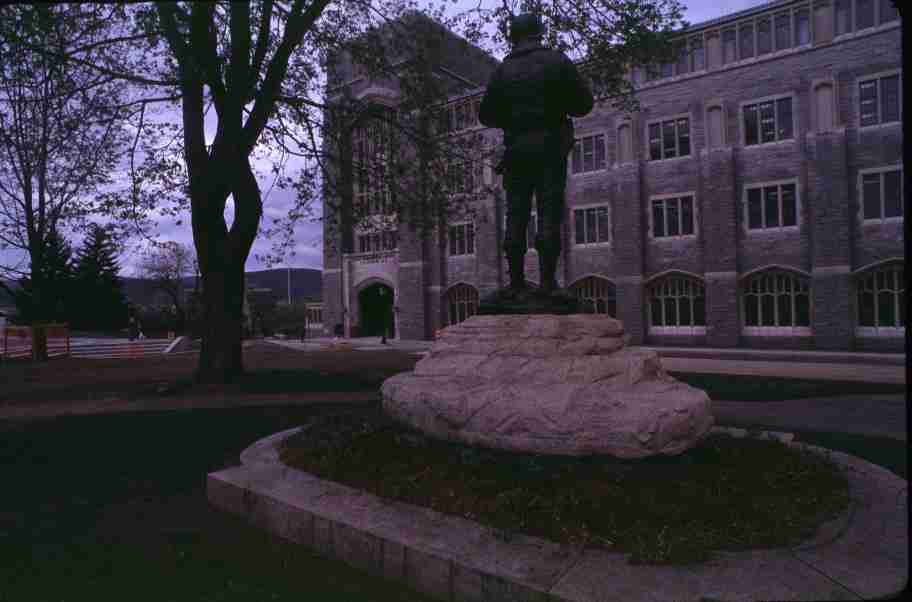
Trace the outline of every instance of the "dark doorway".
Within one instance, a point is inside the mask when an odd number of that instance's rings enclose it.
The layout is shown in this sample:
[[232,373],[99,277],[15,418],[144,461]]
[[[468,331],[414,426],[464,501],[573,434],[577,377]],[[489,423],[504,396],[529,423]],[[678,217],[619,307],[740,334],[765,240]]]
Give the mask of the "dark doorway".
[[394,298],[393,289],[386,285],[378,283],[369,286],[360,292],[359,299],[361,318],[360,336],[383,336],[384,330],[388,338],[395,337],[395,328],[393,316],[393,302]]

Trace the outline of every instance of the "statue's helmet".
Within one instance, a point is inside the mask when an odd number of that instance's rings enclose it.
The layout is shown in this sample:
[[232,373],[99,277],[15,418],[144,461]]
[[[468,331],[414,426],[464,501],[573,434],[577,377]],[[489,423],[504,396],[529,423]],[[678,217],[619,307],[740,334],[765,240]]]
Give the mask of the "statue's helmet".
[[541,21],[538,15],[533,13],[523,13],[510,18],[510,40],[514,44],[526,39],[533,38],[541,38],[545,32]]

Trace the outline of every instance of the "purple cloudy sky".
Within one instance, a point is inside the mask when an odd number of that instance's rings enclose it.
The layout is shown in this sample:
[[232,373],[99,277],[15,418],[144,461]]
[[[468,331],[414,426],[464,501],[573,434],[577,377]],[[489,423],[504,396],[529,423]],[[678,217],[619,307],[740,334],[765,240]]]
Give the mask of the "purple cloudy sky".
[[[296,230],[295,257],[286,257],[286,261],[270,267],[256,257],[268,253],[271,246],[270,241],[261,236],[254,245],[246,267],[249,272],[274,267],[322,268],[322,226],[319,222],[299,223]],[[684,0],[685,19],[691,23],[697,23],[766,3],[767,0]],[[293,192],[273,189],[267,194],[272,179],[262,179],[261,184],[264,197],[264,226],[271,222],[271,218],[281,216],[287,212],[292,202]],[[177,225],[174,218],[164,218],[156,220],[158,241],[176,241],[192,246],[189,215],[184,215],[181,225]],[[144,249],[145,241],[137,240],[125,246],[121,257],[122,275],[127,276],[138,276],[136,267]],[[479,6],[479,0],[459,0],[450,10],[457,12]],[[256,162],[262,173],[268,173],[270,161],[265,160]],[[209,141],[214,134],[215,124],[213,119],[207,126]],[[481,6],[493,5],[496,0],[481,0]],[[170,119],[179,120],[179,111],[173,111],[173,116],[165,115]],[[11,257],[8,253],[3,253],[2,262],[7,264]],[[232,209],[229,201],[226,216],[230,217]],[[287,166],[293,168],[295,164],[290,160]]]

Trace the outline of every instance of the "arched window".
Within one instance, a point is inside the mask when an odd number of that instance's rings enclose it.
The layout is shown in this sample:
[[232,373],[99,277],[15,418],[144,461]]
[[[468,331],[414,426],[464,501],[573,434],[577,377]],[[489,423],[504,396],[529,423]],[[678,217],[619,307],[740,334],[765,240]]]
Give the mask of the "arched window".
[[904,264],[898,263],[867,270],[856,277],[857,306],[857,325],[862,328],[874,330],[865,333],[877,334],[877,329],[894,329],[905,328],[905,309]]
[[452,287],[447,294],[448,316],[448,325],[457,324],[476,314],[479,301],[479,295],[477,290],[473,287],[467,284],[460,283]]
[[617,316],[615,287],[606,279],[594,276],[589,276],[579,281],[572,286],[570,290],[577,298],[584,302],[590,302],[596,313],[601,314],[606,314],[612,317]]
[[768,270],[752,276],[744,283],[743,294],[744,323],[746,327],[772,328],[777,327],[810,327],[810,302],[809,283],[807,278],[788,272],[776,270]]
[[649,321],[650,329],[657,332],[667,328],[682,328],[705,327],[705,298],[704,285],[698,280],[684,276],[668,276],[651,283],[647,288],[647,296],[649,311]]
[[632,141],[631,127],[629,123],[624,123],[617,129],[618,139],[618,145],[617,149],[618,163],[626,163],[633,160],[632,153],[633,146]]
[[834,115],[833,86],[828,83],[822,83],[814,88],[816,119],[816,131],[821,132],[832,130],[835,124]]
[[713,106],[708,109],[707,116],[708,127],[707,128],[708,144],[709,148],[718,148],[722,147],[724,143],[723,128],[723,112],[721,106]]

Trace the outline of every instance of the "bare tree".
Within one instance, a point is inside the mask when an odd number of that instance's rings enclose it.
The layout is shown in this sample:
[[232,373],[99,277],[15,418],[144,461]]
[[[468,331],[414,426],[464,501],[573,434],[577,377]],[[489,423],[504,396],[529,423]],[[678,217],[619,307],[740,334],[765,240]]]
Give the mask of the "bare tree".
[[[41,4],[0,6],[0,181],[0,250],[8,251],[3,257],[27,257],[27,262],[0,262],[0,278],[28,278],[35,308],[53,306],[47,301],[59,296],[59,283],[46,278],[45,259],[55,233],[85,225],[88,217],[99,214],[102,205],[94,195],[111,182],[127,140],[118,103],[125,85],[92,69],[68,63],[59,56],[35,51],[37,43],[62,55],[74,44],[91,44],[107,36],[99,6]],[[52,316],[35,314],[33,318],[41,321]],[[102,60],[91,51],[86,58]],[[93,31],[85,25],[90,22],[96,26]]]
[[139,276],[152,282],[156,289],[164,293],[168,298],[177,315],[178,324],[185,324],[187,315],[186,300],[186,290],[184,284],[184,279],[189,276],[195,276],[197,272],[197,264],[195,256],[191,248],[174,241],[170,241],[153,245],[142,258],[139,268]]
[[[435,229],[447,212],[454,188],[463,187],[458,165],[480,157],[474,140],[455,141],[434,126],[447,89],[435,84],[436,42],[407,27],[416,8],[412,0],[263,0],[259,2],[164,2],[131,6],[133,26],[99,45],[90,44],[62,51],[39,45],[30,46],[72,64],[94,68],[97,75],[131,83],[141,93],[139,120],[130,153],[134,202],[189,199],[195,248],[203,280],[204,333],[197,377],[202,381],[227,382],[243,371],[241,342],[245,263],[262,226],[264,197],[256,164],[264,159],[271,163],[274,184],[295,189],[297,204],[265,233],[290,235],[295,222],[313,216],[314,201],[326,199],[334,226],[347,232],[356,218],[384,228],[385,215],[392,221]],[[621,102],[633,97],[626,77],[629,67],[672,55],[667,36],[681,15],[677,0],[555,0],[538,3],[558,47],[577,46],[604,77],[606,94]],[[398,110],[384,113],[352,98],[326,102],[327,83],[334,78],[330,59],[344,52],[365,68],[367,78],[393,78],[403,93]],[[471,42],[486,44],[486,22],[505,22],[509,7],[476,8],[448,18],[442,5],[427,10],[441,24],[461,32]],[[166,152],[140,142],[153,127],[143,120],[146,102],[180,100],[180,124]],[[354,204],[347,187],[356,169],[367,177],[378,177],[389,190],[388,207],[377,220],[375,207]],[[350,136],[367,123],[383,124],[382,142],[354,165]],[[112,53],[121,63],[101,62],[90,54],[98,48],[130,50]],[[503,28],[490,39],[489,47],[505,44]],[[210,111],[215,122],[214,135],[207,138],[206,116]],[[133,168],[137,148],[145,150],[143,166]],[[285,167],[292,159],[303,164],[291,177]],[[153,182],[155,191],[141,191],[142,182]],[[485,84],[464,80],[466,87]]]

